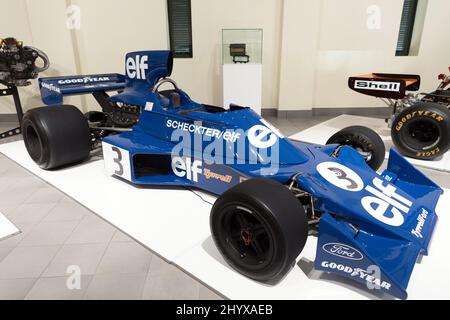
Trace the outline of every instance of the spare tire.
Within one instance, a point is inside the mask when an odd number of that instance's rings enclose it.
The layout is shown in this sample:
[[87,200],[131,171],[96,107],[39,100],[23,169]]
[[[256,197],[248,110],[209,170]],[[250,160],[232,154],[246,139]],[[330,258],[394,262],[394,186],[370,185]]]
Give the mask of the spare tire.
[[27,150],[31,158],[43,169],[52,169],[73,164],[86,159],[89,155],[91,148],[90,129],[87,120],[77,107],[70,105],[57,105],[59,106],[43,107],[37,108],[30,110],[24,115],[22,123],[22,132]]
[[450,111],[444,106],[440,104],[428,102],[418,102],[412,106],[404,109],[394,119],[391,130],[391,135],[393,142],[400,153],[409,157],[424,160],[431,160],[445,153],[450,147]]
[[327,144],[334,144],[347,145],[357,150],[364,158],[366,162],[373,170],[377,170],[383,162],[385,157],[385,148],[384,143],[380,136],[372,129],[362,126],[349,126],[339,131],[330,137],[326,143]]

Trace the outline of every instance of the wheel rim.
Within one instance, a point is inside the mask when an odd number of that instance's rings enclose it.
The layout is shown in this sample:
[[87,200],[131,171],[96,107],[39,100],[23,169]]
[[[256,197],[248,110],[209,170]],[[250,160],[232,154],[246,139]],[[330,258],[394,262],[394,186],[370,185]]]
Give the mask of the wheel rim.
[[432,120],[428,119],[416,119],[412,121],[403,135],[403,138],[407,145],[417,150],[426,150],[435,147],[439,143],[440,139],[440,130],[438,126]]
[[274,255],[274,249],[273,240],[265,222],[256,216],[251,209],[238,205],[230,205],[224,210],[223,221],[222,225],[226,244],[222,247],[228,257],[238,264],[253,269],[258,269],[263,268],[270,263]]
[[37,162],[41,159],[42,155],[42,144],[38,134],[32,125],[28,125],[25,130],[25,140],[27,148],[32,159]]

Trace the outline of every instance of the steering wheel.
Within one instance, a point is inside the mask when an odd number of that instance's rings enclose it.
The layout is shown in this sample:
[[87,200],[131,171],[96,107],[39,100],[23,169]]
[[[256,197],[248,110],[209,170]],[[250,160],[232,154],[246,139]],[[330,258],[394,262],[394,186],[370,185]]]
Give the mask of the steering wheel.
[[159,88],[159,87],[165,83],[169,83],[173,85],[173,86],[178,93],[179,89],[175,81],[169,78],[164,78],[160,80],[155,84],[155,85],[152,90],[153,93],[157,93]]

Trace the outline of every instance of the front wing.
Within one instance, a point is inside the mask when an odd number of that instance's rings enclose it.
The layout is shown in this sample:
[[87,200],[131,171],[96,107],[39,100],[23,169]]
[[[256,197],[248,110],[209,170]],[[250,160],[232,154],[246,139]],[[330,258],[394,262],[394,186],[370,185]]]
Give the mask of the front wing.
[[420,254],[427,255],[429,246],[438,217],[435,212],[436,205],[443,191],[435,184],[410,164],[392,148],[387,168],[382,175],[386,180],[421,199],[421,208],[411,213],[411,217],[405,227],[405,230],[418,237],[415,242],[383,229],[367,226],[360,228],[355,224],[328,212],[323,213],[320,221],[318,243],[316,252],[315,269],[335,273],[355,280],[373,290],[381,290],[393,296],[403,299],[407,298],[406,289],[417,259]]

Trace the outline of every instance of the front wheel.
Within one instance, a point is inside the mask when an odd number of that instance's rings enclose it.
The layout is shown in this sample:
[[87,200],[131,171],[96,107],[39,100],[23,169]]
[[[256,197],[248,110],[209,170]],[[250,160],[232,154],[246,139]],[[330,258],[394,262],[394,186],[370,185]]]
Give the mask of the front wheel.
[[372,129],[362,126],[349,126],[339,131],[329,138],[326,144],[334,144],[347,145],[353,148],[361,154],[367,163],[373,170],[377,170],[383,162],[385,157],[385,148],[384,143],[380,136]]
[[229,265],[242,274],[254,280],[271,283],[279,281],[290,269],[305,245],[308,233],[308,226],[307,217],[304,209],[299,201],[286,186],[272,180],[260,178],[248,180],[230,189],[217,199],[211,211],[210,220],[211,233],[218,249]]
[[445,153],[450,147],[450,110],[446,107],[440,104],[423,102],[419,102],[401,111],[394,119],[391,130],[391,135],[393,142],[400,153],[408,157],[425,160],[431,160]]

